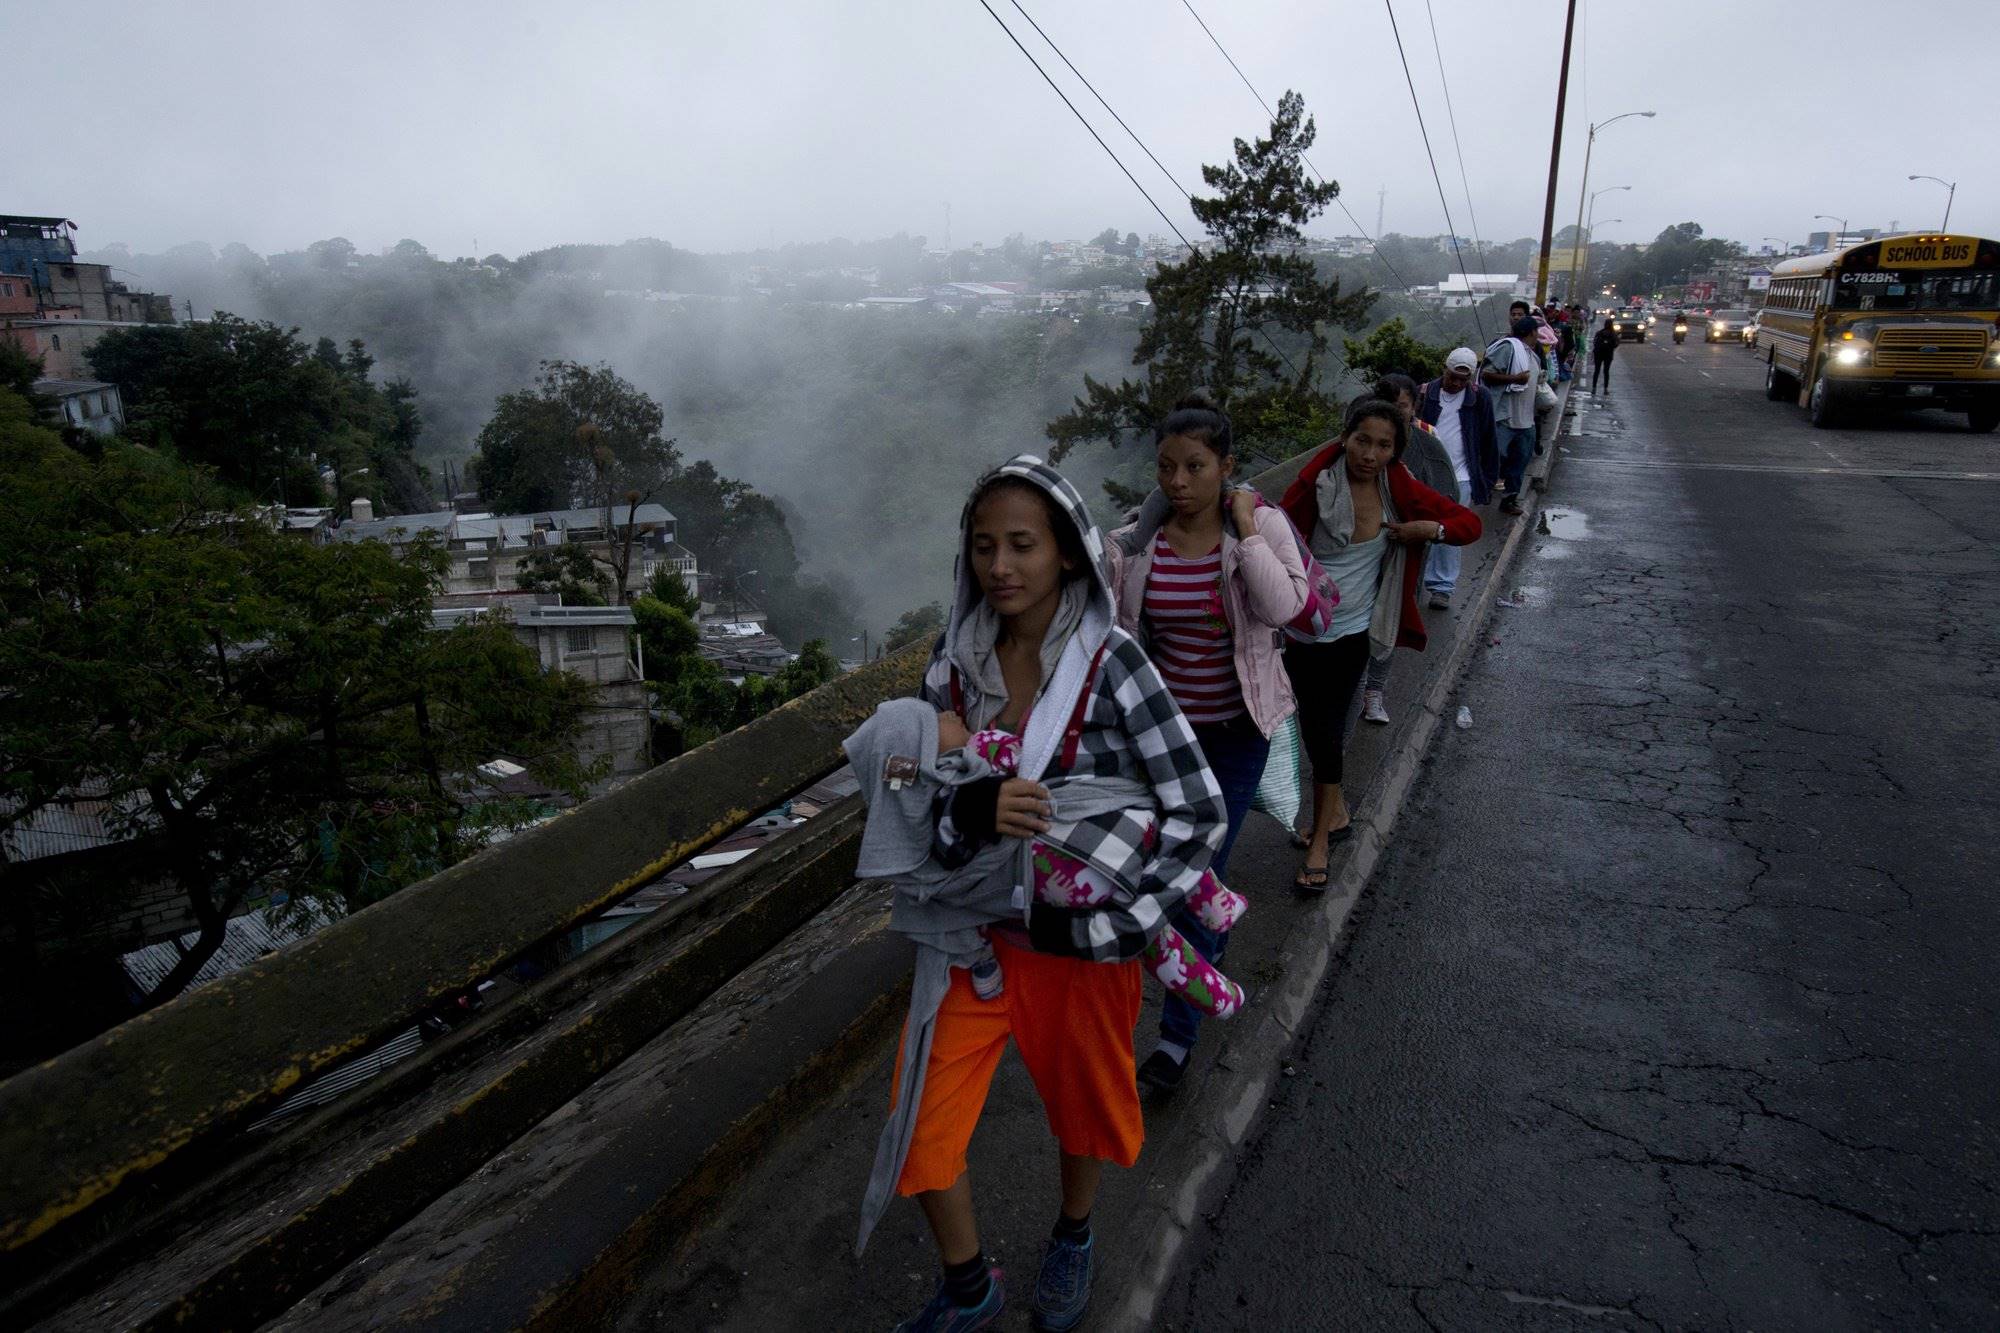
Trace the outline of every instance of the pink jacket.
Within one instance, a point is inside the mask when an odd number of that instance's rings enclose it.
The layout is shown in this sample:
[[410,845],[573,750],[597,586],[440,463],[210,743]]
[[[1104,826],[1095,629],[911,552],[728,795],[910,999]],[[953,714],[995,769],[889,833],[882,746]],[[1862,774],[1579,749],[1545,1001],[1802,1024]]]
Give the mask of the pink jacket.
[[[1233,633],[1236,674],[1252,720],[1266,737],[1296,711],[1296,701],[1282,659],[1283,627],[1305,607],[1308,591],[1306,574],[1285,512],[1274,506],[1260,505],[1256,511],[1257,532],[1239,541],[1232,521],[1225,516],[1222,550],[1224,612]],[[1108,542],[1119,625],[1145,642],[1140,620],[1158,522],[1148,525],[1143,520],[1112,532]]]

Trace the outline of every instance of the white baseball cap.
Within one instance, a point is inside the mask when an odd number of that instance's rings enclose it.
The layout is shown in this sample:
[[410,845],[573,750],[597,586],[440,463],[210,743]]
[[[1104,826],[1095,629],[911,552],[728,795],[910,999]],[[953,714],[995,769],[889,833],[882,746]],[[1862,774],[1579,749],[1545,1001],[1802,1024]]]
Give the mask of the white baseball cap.
[[1478,358],[1470,348],[1458,347],[1449,352],[1445,359],[1445,368],[1453,370],[1461,370],[1469,372],[1477,368]]

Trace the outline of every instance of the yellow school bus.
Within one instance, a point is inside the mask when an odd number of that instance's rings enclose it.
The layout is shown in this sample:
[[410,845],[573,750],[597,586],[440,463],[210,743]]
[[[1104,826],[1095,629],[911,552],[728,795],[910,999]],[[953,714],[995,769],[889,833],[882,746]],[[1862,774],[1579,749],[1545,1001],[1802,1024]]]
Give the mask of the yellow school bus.
[[1987,432],[2000,425],[2000,241],[1958,235],[1908,233],[1785,261],[1774,268],[1758,335],[1767,352],[1766,394],[1773,400],[1799,402],[1816,426],[1833,426],[1861,402],[1966,411],[1972,431]]

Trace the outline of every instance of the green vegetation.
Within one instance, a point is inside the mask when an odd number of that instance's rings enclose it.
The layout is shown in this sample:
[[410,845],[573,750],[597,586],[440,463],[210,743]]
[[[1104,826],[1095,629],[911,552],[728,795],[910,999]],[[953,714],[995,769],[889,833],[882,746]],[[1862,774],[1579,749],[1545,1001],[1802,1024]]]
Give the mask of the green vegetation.
[[1312,260],[1290,249],[1302,240],[1302,229],[1338,196],[1337,184],[1312,180],[1302,160],[1317,133],[1298,93],[1285,93],[1266,139],[1236,142],[1232,164],[1203,166],[1203,179],[1215,194],[1190,203],[1214,244],[1179,263],[1162,267],[1146,284],[1154,303],[1131,358],[1145,376],[1111,384],[1087,375],[1072,410],[1048,423],[1053,458],[1060,460],[1080,443],[1102,440],[1116,446],[1130,436],[1144,439],[1184,393],[1201,386],[1234,416],[1240,442],[1277,458],[1286,457],[1322,433],[1339,405],[1318,372],[1328,344],[1326,326],[1359,323],[1374,298],[1366,290],[1344,295],[1339,279],[1324,280]]
[[[241,490],[165,452],[115,439],[85,455],[35,423],[29,402],[0,388],[0,680],[0,747],[8,756],[0,821],[15,822],[51,803],[85,793],[104,797],[132,860],[89,886],[98,895],[163,877],[174,883],[202,928],[198,943],[146,1001],[157,1004],[179,992],[219,946],[226,921],[255,897],[334,898],[351,911],[459,859],[534,812],[486,793],[467,779],[480,763],[505,756],[554,789],[580,796],[593,775],[579,768],[572,750],[592,689],[571,675],[545,672],[504,623],[481,618],[443,632],[432,627],[431,600],[443,567],[442,552],[423,547],[402,558],[376,542],[317,546],[287,535],[238,502]],[[24,895],[6,907],[31,922],[39,903]],[[274,448],[261,462],[296,459]]]
[[293,329],[219,313],[210,321],[173,327],[143,326],[108,333],[86,354],[95,376],[118,385],[125,400],[130,437],[210,470],[218,482],[257,502],[313,506],[367,496],[387,513],[433,508],[429,474],[415,463],[414,449],[423,427],[415,389],[401,378],[379,385],[371,378],[374,362],[360,339],[350,340],[344,352],[328,337],[309,347]]

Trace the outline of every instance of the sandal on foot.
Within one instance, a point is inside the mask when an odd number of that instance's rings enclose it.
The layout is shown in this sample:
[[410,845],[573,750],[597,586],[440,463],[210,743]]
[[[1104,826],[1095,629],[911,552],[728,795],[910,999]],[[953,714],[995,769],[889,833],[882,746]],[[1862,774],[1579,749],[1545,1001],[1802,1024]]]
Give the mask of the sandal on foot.
[[1320,893],[1326,891],[1329,880],[1329,866],[1316,867],[1306,866],[1301,868],[1292,885],[1295,891],[1302,893]]

